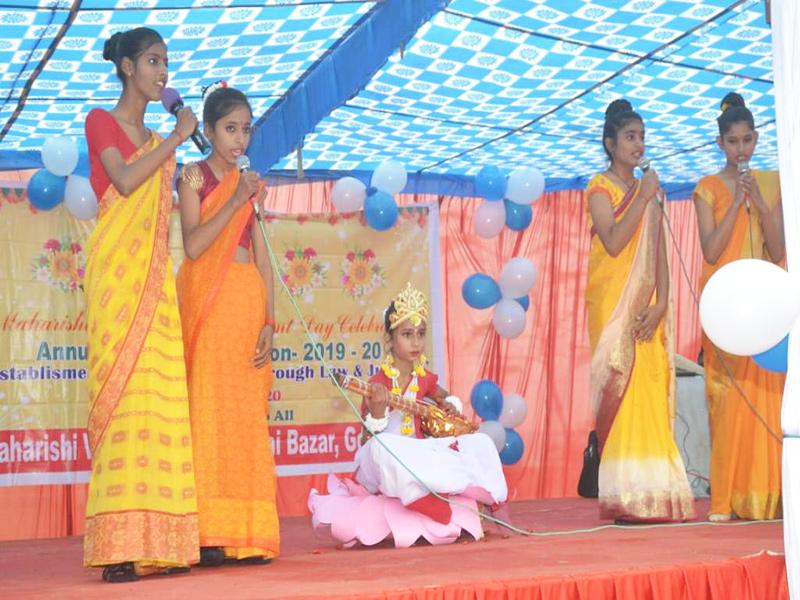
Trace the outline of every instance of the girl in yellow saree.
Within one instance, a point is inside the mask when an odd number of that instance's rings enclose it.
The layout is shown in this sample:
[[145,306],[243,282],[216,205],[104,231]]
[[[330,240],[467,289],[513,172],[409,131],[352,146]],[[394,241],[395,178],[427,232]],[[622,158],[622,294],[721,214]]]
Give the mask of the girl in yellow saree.
[[600,457],[598,485],[601,518],[627,522],[688,520],[694,517],[693,498],[680,455],[672,435],[674,400],[673,328],[669,293],[669,276],[658,195],[658,176],[650,168],[639,182],[634,178],[634,169],[644,154],[644,126],[641,118],[626,100],[616,100],[607,108],[603,139],[604,148],[611,161],[609,169],[591,179],[587,188],[591,228],[591,248],[586,295],[590,341],[592,351],[591,382]]
[[[761,369],[750,357],[733,356],[718,349],[704,335],[703,348],[711,439],[711,498],[710,521],[723,521],[738,517],[749,519],[771,519],[780,515],[781,464],[780,415],[785,375]],[[780,263],[785,253],[778,173],[752,170],[748,168],[758,137],[753,118],[740,95],[730,92],[722,102],[722,113],[718,119],[720,135],[716,140],[726,156],[726,165],[718,174],[703,177],[693,193],[704,260],[701,282],[702,287],[719,268],[735,260],[751,257]]]
[[200,540],[201,566],[217,566],[228,560],[246,564],[266,564],[279,552],[279,528],[276,503],[276,476],[267,423],[267,400],[272,380],[271,355],[274,320],[272,271],[251,200],[258,206],[265,193],[255,172],[240,173],[236,165],[250,142],[252,112],[246,97],[240,91],[222,86],[207,93],[203,113],[204,129],[214,149],[207,160],[185,166],[179,184],[183,237],[186,256],[180,268],[177,283],[186,354],[193,442],[195,453]]
[[197,120],[189,110],[180,111],[176,128],[166,140],[144,128],[145,104],[158,99],[167,79],[166,47],[157,31],[140,28],[116,34],[105,43],[104,58],[114,61],[125,90],[113,111],[93,110],[85,123],[90,155],[92,184],[100,201],[96,227],[89,240],[85,285],[88,312],[89,386],[91,400],[88,429],[92,453],[92,473],[89,486],[83,563],[89,567],[104,566],[103,579],[112,582],[134,581],[142,574],[184,569],[198,560],[196,501],[183,348],[174,281],[167,249],[168,220],[172,202],[172,177],[175,167],[174,149],[193,132]]

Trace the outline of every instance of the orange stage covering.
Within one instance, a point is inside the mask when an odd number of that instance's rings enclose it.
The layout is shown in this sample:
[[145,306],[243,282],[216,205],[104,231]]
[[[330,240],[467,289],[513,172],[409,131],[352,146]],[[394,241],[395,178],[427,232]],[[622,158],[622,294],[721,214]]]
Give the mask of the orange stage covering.
[[[97,574],[81,568],[81,540],[77,538],[0,542],[4,598],[56,596],[62,600],[122,597],[214,599],[218,598],[390,600],[788,600],[781,523],[728,524],[661,527],[610,527],[599,531],[535,538],[490,533],[483,542],[467,541],[441,546],[421,545],[399,550],[387,545],[375,548],[339,550],[313,536],[309,517],[292,517],[281,520],[282,555],[270,565],[253,567],[234,565],[213,569],[194,568],[190,574],[169,577],[155,576],[111,589]],[[573,531],[597,525],[597,502],[580,498],[511,503],[510,517],[517,526],[538,531]],[[703,514],[709,506],[706,500],[695,507]]]
[[[469,393],[477,379],[493,378],[503,390],[517,392],[530,402],[527,420],[517,428],[526,446],[522,460],[506,470],[511,500],[574,496],[587,434],[592,427],[589,387],[589,348],[584,298],[589,239],[582,190],[548,193],[534,205],[533,224],[524,232],[503,231],[497,239],[485,240],[473,233],[472,216],[482,200],[451,197],[400,195],[400,203],[439,202],[440,212],[442,281],[446,329],[444,333],[447,371],[439,374],[447,386],[468,405]],[[15,516],[0,522],[0,539],[40,538],[82,534],[85,505],[85,485],[0,488],[0,514]],[[526,331],[517,339],[504,342],[492,331],[490,310],[480,311],[467,308],[460,294],[465,277],[478,270],[498,277],[504,262],[513,256],[525,256],[533,260],[540,275],[532,294]],[[672,279],[676,303],[676,351],[694,360],[700,347],[700,328],[696,307],[681,272],[672,238],[668,238],[672,261]],[[269,187],[268,208],[283,212],[332,212],[329,196],[332,182],[311,182]],[[701,261],[694,211],[691,201],[674,201],[666,204],[671,223],[694,286],[699,276]],[[281,516],[305,514],[309,488],[324,489],[326,476],[279,477],[278,504]]]

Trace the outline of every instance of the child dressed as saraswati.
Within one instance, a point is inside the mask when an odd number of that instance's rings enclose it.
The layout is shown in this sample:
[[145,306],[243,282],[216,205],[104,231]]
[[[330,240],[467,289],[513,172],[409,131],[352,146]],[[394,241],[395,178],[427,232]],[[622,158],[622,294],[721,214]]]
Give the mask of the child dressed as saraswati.
[[[507,500],[507,486],[495,445],[487,435],[473,432],[476,428],[459,414],[461,402],[438,385],[438,376],[425,368],[426,359],[423,353],[427,332],[428,307],[424,294],[409,285],[389,304],[384,321],[388,352],[379,372],[367,383],[343,377],[343,385],[363,395],[362,412],[365,422],[364,443],[357,453],[354,479],[340,480],[332,476],[328,483],[328,495],[320,495],[313,489],[308,501],[315,527],[330,525],[332,535],[341,543],[373,545],[392,535],[396,547],[408,547],[422,536],[432,544],[451,543],[465,530],[478,540],[483,534],[476,503],[494,505]],[[453,500],[452,505],[431,492]]]

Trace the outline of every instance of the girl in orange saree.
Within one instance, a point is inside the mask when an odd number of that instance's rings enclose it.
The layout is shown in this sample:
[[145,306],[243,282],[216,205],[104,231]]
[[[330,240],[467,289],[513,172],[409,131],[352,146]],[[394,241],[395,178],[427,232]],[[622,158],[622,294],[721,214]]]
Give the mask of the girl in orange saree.
[[607,109],[602,143],[611,163],[608,170],[591,178],[587,191],[592,236],[586,297],[592,358],[591,385],[600,455],[598,488],[601,518],[625,522],[683,521],[694,517],[693,498],[672,431],[674,400],[673,328],[669,293],[669,275],[658,195],[658,178],[652,169],[646,171],[640,182],[635,179],[634,169],[644,154],[644,124],[626,100],[615,100]]
[[249,564],[265,564],[279,554],[279,529],[276,504],[276,476],[268,429],[267,400],[272,380],[271,355],[274,326],[273,278],[266,247],[253,211],[266,193],[255,172],[240,172],[236,165],[250,141],[252,111],[245,95],[220,83],[208,88],[203,112],[204,130],[214,149],[207,160],[187,165],[178,184],[185,255],[177,280],[185,345],[199,510],[201,566],[217,566],[228,560]]
[[198,528],[188,402],[181,332],[174,281],[168,253],[168,221],[172,203],[171,183],[175,167],[174,149],[191,135],[197,122],[190,110],[180,110],[176,128],[165,140],[143,126],[147,102],[158,100],[167,80],[167,50],[159,33],[144,27],[113,35],[105,44],[103,57],[114,62],[125,90],[113,111],[93,110],[86,120],[92,184],[100,201],[96,227],[89,240],[85,282],[88,316],[90,414],[88,428],[92,454],[92,470],[87,501],[84,564],[88,567],[104,566],[103,579],[112,582],[134,581],[142,574],[184,569],[198,560]]
[[[720,350],[704,334],[703,348],[711,439],[711,507],[708,520],[723,521],[738,517],[749,519],[771,519],[780,515],[781,464],[780,415],[785,375],[761,369],[750,357],[733,356]],[[739,94],[729,93],[722,102],[717,143],[726,155],[726,165],[718,174],[704,177],[693,192],[704,262],[701,280],[702,287],[720,267],[738,259],[751,258],[780,262],[785,253],[778,173],[748,170],[758,137],[752,114]],[[763,423],[754,411],[760,413]]]

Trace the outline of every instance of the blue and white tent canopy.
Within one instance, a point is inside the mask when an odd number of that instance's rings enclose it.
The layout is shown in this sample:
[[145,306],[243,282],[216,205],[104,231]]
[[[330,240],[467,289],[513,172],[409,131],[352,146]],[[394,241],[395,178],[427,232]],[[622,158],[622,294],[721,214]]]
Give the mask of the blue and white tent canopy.
[[[103,43],[113,32],[144,24],[161,31],[169,47],[171,83],[198,112],[200,86],[222,78],[249,95],[260,127],[249,152],[258,168],[295,169],[300,145],[306,171],[369,171],[387,156],[402,161],[410,172],[468,176],[489,163],[507,170],[521,164],[538,165],[550,180],[584,178],[606,165],[600,141],[605,106],[614,98],[627,97],[646,121],[648,154],[664,180],[687,186],[720,166],[722,158],[715,145],[720,99],[730,90],[741,92],[754,114],[761,138],[753,167],[776,168],[777,155],[772,88],[770,32],[761,0],[647,0],[615,1],[541,0],[469,0],[299,1],[207,0],[0,1],[0,148],[3,165],[32,156],[46,137],[64,133],[82,137],[84,119],[91,108],[112,105],[121,90],[112,65],[101,58]],[[165,134],[172,129],[172,118],[154,103],[147,114],[147,125]],[[200,157],[188,145],[178,156],[182,162]]]

